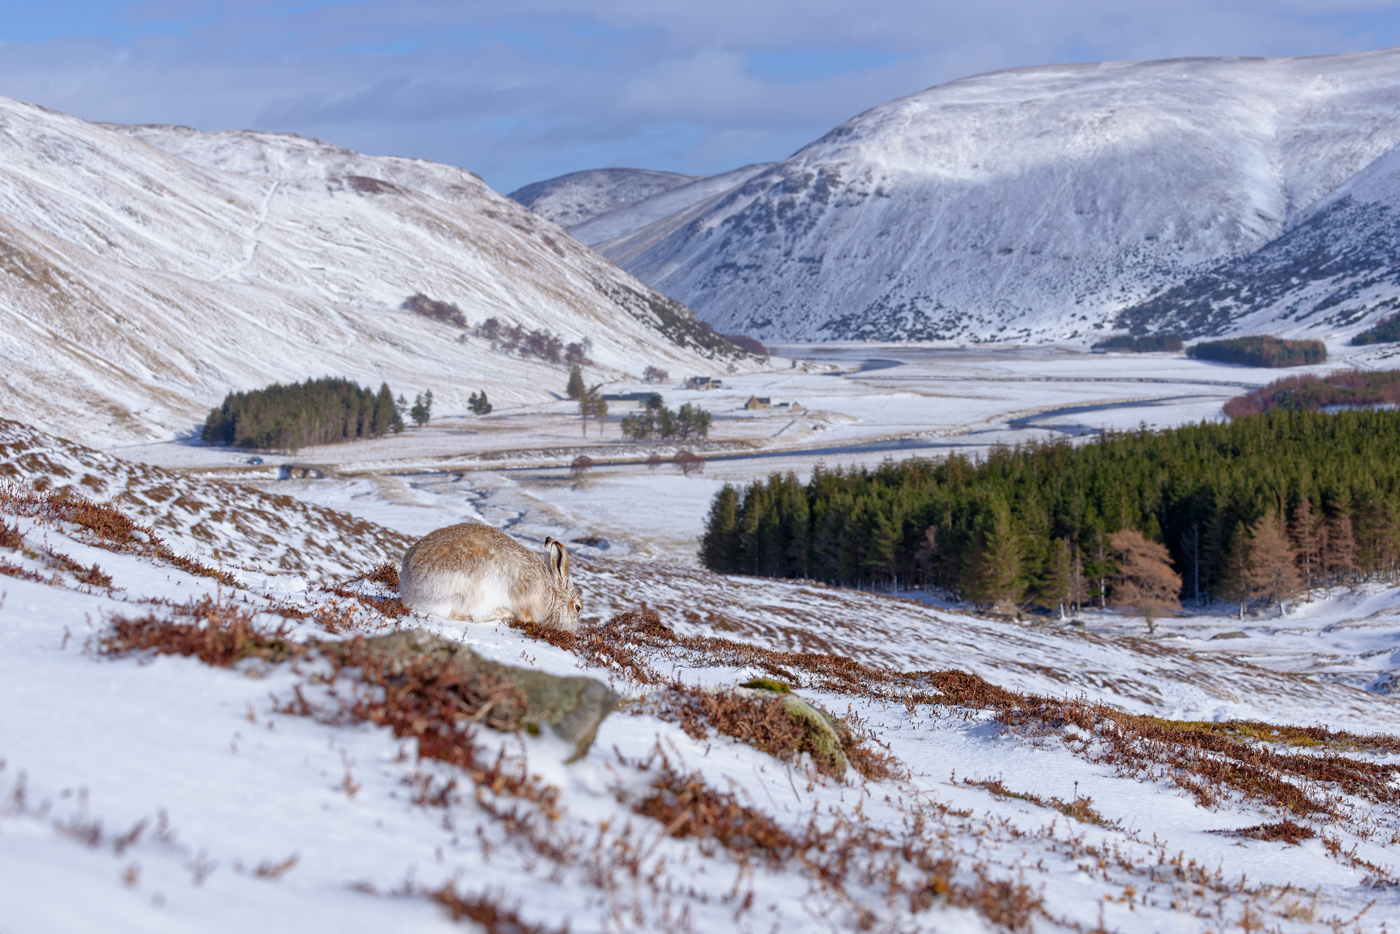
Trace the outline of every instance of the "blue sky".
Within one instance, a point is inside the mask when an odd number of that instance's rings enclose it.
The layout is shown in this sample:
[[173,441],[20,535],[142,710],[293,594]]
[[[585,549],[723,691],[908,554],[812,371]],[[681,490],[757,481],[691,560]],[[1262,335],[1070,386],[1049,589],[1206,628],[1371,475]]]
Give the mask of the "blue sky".
[[1003,68],[1071,61],[1126,60],[1202,55],[1311,55],[1400,46],[1400,2],[1305,0],[866,0],[862,3],[828,0],[398,0],[391,2],[192,0],[125,2],[0,0],[0,93],[96,120],[129,123],[178,123],[209,130],[248,127],[314,136],[360,151],[421,157],[468,167],[501,191],[584,167],[631,166],[704,174],[781,158],[868,107],[956,78]]

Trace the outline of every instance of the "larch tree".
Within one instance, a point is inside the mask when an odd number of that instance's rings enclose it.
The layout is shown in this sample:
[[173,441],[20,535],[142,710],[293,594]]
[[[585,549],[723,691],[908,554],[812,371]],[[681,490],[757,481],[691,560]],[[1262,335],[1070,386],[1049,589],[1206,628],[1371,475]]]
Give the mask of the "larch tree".
[[1246,579],[1251,597],[1263,599],[1277,604],[1282,612],[1283,601],[1295,596],[1301,588],[1297,567],[1297,555],[1284,533],[1277,515],[1267,511],[1250,527]]
[[1173,615],[1180,610],[1179,596],[1182,585],[1181,577],[1171,566],[1169,553],[1165,546],[1149,540],[1140,532],[1134,529],[1126,529],[1112,534],[1109,539],[1119,567],[1112,586],[1112,605],[1134,610],[1144,617],[1150,633],[1155,629],[1154,620],[1163,616]]

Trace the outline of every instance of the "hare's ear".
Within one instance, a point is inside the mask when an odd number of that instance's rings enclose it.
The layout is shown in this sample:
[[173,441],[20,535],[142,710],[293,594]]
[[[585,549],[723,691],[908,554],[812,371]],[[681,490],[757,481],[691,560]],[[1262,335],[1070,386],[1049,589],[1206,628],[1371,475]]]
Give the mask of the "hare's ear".
[[546,537],[547,561],[550,570],[560,584],[568,584],[570,579],[568,563],[568,553],[565,547],[559,542],[551,537]]

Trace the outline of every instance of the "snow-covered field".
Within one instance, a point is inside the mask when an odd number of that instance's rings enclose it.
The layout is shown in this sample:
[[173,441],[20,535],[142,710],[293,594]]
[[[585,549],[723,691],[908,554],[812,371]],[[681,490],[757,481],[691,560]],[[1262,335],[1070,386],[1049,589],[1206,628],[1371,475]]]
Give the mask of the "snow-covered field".
[[[456,420],[381,442],[274,457],[258,468],[228,450],[173,444],[95,452],[14,425],[6,429],[0,468],[23,489],[72,487],[113,502],[179,552],[235,575],[236,588],[179,568],[140,544],[111,548],[85,528],[10,506],[0,520],[22,535],[0,559],[0,905],[0,931],[241,930],[258,923],[312,930],[511,928],[488,918],[491,905],[542,931],[878,930],[1383,931],[1400,910],[1396,867],[1400,702],[1388,694],[1400,663],[1400,591],[1378,587],[1332,592],[1244,621],[1222,606],[1194,608],[1148,635],[1142,622],[1105,611],[1019,622],[983,618],[924,594],[890,595],[710,574],[694,567],[694,541],[715,488],[783,469],[873,461],[910,450],[823,453],[910,437],[976,450],[993,443],[1217,416],[1221,401],[1277,375],[1168,357],[823,347],[837,369],[725,377],[731,388],[702,394],[662,388],[668,405],[700,400],[717,414],[703,477],[647,466],[609,430],[587,444],[566,407]],[[611,714],[586,758],[568,766],[559,739],[476,731],[480,762],[496,756],[557,790],[557,807],[473,781],[389,730],[335,714],[355,679],[325,683],[325,662],[246,660],[226,669],[176,655],[99,652],[114,617],[178,619],[197,598],[248,611],[304,642],[423,625],[507,664],[599,678],[627,697],[664,696],[677,685],[727,686],[774,673],[767,656],[670,648],[645,656],[660,681],[647,683],[506,627],[383,615],[327,586],[373,569],[414,536],[465,517],[493,522],[536,547],[546,533],[572,541],[586,628],[644,610],[683,637],[719,637],[773,651],[828,653],[891,672],[961,670],[1013,692],[1113,704],[1122,716],[1323,726],[1355,737],[1198,726],[1180,746],[1142,744],[1152,762],[1123,758],[1122,729],[1159,721],[1024,719],[925,685],[941,701],[906,703],[887,691],[842,688],[793,655],[782,670],[801,696],[856,724],[898,761],[889,777],[827,776],[808,754],[784,760],[713,730],[697,739],[644,703]],[[770,850],[698,831],[708,800],[780,829],[790,842]],[[1194,771],[1244,755],[1272,785],[1268,795],[1227,783],[1192,792]],[[750,394],[802,404],[803,435],[788,439],[794,411],[737,411]],[[633,459],[572,479],[562,466],[583,449],[599,461]],[[1188,769],[1171,755],[1208,735],[1224,743]],[[490,923],[458,920],[436,898],[448,887]],[[274,479],[280,462],[325,467],[327,479]],[[1335,782],[1308,771],[1312,762],[1338,763],[1367,782]],[[1292,787],[1323,810],[1289,810],[1277,802]],[[657,793],[681,809],[665,820],[647,816]],[[852,361],[900,358],[904,365],[855,371]],[[322,713],[305,717],[292,702],[298,689]],[[317,617],[342,620],[332,634]]]

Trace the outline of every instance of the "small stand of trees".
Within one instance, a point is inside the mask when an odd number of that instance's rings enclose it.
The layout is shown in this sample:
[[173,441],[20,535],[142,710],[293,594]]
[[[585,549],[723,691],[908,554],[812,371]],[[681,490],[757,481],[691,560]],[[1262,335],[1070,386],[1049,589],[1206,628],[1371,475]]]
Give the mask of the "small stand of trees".
[[1400,406],[1400,370],[1372,371],[1347,370],[1320,377],[1309,374],[1286,377],[1245,395],[1233,398],[1224,405],[1224,414],[1233,419],[1269,411],[1276,408],[1313,411],[1335,407]]
[[1378,322],[1374,327],[1361,332],[1354,336],[1349,343],[1354,346],[1361,346],[1379,343],[1400,342],[1400,314],[1395,314],[1387,317]]
[[1327,361],[1326,346],[1319,340],[1287,340],[1269,336],[1246,336],[1242,337],[1197,343],[1187,350],[1188,356],[1199,359],[1256,367],[1276,368],[1317,364]]
[[585,337],[582,341],[565,344],[559,335],[548,329],[527,329],[519,325],[504,324],[497,318],[491,317],[474,327],[471,332],[473,336],[489,341],[493,350],[509,352],[525,357],[533,357],[555,364],[587,365],[589,361],[588,354],[592,348],[591,339]]
[[488,401],[486,392],[483,390],[478,393],[472,393],[469,397],[468,403],[470,408],[476,415],[481,416],[489,414],[493,408],[492,404]]
[[416,293],[402,303],[401,308],[427,318],[463,329],[468,326],[465,316],[457,305],[433,299],[422,293]]
[[645,368],[643,375],[644,381],[649,383],[656,382],[664,383],[669,381],[669,374],[666,370],[650,365]]
[[227,444],[237,447],[298,450],[302,447],[346,442],[400,432],[404,426],[398,407],[388,385],[383,383],[377,393],[347,379],[327,377],[289,385],[275,384],[264,389],[228,394],[220,406],[211,410],[206,420],[202,436],[206,442]]
[[662,440],[706,439],[712,422],[708,411],[687,402],[674,412],[664,406],[662,398],[659,394],[651,397],[641,412],[624,416],[621,421],[621,430],[624,438],[637,442],[658,438]]
[[1139,353],[1160,352],[1180,352],[1183,348],[1183,341],[1179,336],[1173,335],[1117,335],[1093,345],[1095,349],[1100,349]]

